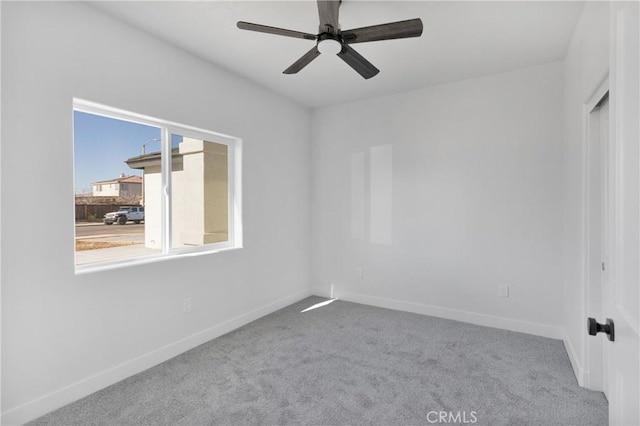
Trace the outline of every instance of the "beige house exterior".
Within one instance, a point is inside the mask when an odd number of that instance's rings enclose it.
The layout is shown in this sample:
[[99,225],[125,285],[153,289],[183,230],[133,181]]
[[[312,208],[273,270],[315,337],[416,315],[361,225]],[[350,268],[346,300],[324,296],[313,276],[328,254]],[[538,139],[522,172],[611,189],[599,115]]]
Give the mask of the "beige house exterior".
[[[171,214],[172,248],[192,246],[228,241],[228,149],[227,145],[184,137],[178,148],[172,149],[172,170],[171,177],[172,195]],[[161,159],[159,151],[131,158],[126,161],[131,168],[143,170],[143,197],[145,208],[145,247],[157,249],[161,248],[162,222],[162,202]]]
[[122,174],[119,178],[109,180],[94,182],[92,184],[92,197],[112,197],[139,202],[142,196],[143,177],[136,175],[126,175]]

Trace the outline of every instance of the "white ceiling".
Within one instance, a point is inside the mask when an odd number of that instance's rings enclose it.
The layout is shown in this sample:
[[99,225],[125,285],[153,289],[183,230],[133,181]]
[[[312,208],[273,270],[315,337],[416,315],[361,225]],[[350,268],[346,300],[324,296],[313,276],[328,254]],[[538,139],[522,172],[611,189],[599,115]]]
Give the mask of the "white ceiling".
[[297,74],[285,75],[281,72],[314,46],[313,41],[240,30],[235,25],[240,20],[316,34],[318,27],[318,13],[315,1],[237,1],[168,2],[164,1],[120,2],[98,2],[93,4],[101,10],[202,58],[308,107],[321,107],[501,72],[556,61],[563,59],[584,3],[580,1],[506,1],[495,2],[475,1],[377,1],[343,0],[340,9],[340,21],[342,30],[420,17],[424,24],[424,32],[420,38],[363,43],[351,46],[382,71],[376,76],[366,81],[336,56],[322,55]]

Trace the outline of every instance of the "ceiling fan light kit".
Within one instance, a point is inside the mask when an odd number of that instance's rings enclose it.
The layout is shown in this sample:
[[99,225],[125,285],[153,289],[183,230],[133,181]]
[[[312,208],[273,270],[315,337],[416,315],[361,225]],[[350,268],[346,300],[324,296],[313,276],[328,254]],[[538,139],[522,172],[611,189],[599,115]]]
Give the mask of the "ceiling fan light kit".
[[332,54],[334,55],[340,53],[342,50],[342,44],[337,40],[328,38],[323,40],[318,41],[317,46],[318,49],[321,54]]
[[240,21],[236,24],[239,29],[316,41],[316,45],[282,73],[289,74],[294,74],[298,72],[321,54],[335,54],[363,77],[368,79],[378,74],[379,70],[372,64],[354,50],[350,45],[355,43],[417,37],[421,37],[423,30],[423,25],[420,18],[341,31],[339,24],[339,8],[342,0],[317,0],[320,21],[319,34],[315,35],[308,33]]

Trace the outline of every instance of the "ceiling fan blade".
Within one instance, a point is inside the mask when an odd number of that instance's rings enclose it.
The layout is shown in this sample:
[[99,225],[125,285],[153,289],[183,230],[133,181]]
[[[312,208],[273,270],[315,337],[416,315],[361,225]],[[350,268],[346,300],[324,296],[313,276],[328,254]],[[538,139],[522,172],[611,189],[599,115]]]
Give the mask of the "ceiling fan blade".
[[317,46],[315,46],[295,62],[288,68],[282,73],[287,74],[294,74],[298,72],[312,61],[321,54],[317,48]]
[[354,49],[347,45],[343,44],[341,53],[336,54],[364,78],[368,79],[378,74],[379,70],[373,65],[358,53]]
[[305,39],[312,40],[316,40],[317,36],[312,34],[291,30],[274,27],[246,22],[242,21],[238,21],[236,26],[240,29],[259,32],[271,34]]
[[420,18],[414,19],[353,29],[344,31],[341,34],[344,42],[349,44],[374,41],[394,39],[417,37],[421,36],[423,31],[423,25]]
[[319,16],[320,26],[320,33],[327,32],[333,34],[337,34],[339,30],[339,9],[341,0],[317,0]]

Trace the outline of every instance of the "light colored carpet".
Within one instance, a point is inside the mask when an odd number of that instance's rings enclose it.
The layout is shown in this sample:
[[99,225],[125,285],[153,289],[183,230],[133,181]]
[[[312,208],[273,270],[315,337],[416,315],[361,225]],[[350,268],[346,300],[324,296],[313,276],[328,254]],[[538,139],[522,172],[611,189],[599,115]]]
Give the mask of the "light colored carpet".
[[606,425],[608,416],[607,401],[602,393],[589,391],[578,386],[561,341],[441,319],[340,301],[303,313],[303,309],[327,299],[311,297],[268,316],[38,419],[31,424],[80,425],[247,425],[261,424],[332,425],[359,424],[382,425],[424,425],[445,420],[450,424],[515,425]]

